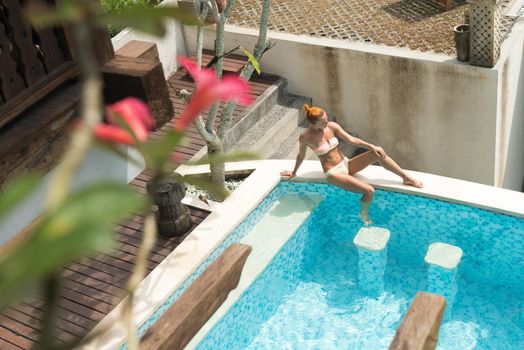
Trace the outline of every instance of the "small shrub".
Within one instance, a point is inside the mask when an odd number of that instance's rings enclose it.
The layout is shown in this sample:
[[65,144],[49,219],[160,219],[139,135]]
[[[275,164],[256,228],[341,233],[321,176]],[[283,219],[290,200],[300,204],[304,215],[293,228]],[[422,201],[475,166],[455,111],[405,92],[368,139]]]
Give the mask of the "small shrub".
[[[104,10],[109,13],[113,13],[117,14],[122,11],[134,7],[155,6],[162,1],[160,0],[101,0],[101,4]],[[111,25],[108,25],[108,29],[111,37],[113,37],[125,28],[123,28]]]

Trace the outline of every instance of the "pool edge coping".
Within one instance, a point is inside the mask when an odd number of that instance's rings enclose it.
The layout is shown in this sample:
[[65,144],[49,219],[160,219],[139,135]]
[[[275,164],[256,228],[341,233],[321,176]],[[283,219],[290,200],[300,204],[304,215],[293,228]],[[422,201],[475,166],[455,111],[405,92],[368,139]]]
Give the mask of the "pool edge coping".
[[[242,185],[190,233],[182,243],[159,264],[140,284],[135,294],[135,303],[133,309],[133,320],[138,327],[148,320],[154,313],[170,296],[234,229],[267,195],[282,180],[279,171],[293,169],[294,160],[261,160],[259,161],[246,161],[226,164],[226,171],[234,171],[246,169],[255,169]],[[370,166],[356,176],[379,188],[407,194],[412,194],[471,206],[517,217],[524,218],[524,193],[498,188],[491,186],[420,172],[410,171],[408,172],[423,181],[425,186],[422,190],[402,185],[398,177],[379,166]],[[87,336],[108,328],[102,335],[76,349],[118,349],[125,340],[125,331],[118,319],[125,299],[103,318]],[[327,183],[318,161],[303,161],[298,176],[291,181]],[[210,172],[207,164],[197,166],[182,166],[177,169],[178,173],[185,175]]]

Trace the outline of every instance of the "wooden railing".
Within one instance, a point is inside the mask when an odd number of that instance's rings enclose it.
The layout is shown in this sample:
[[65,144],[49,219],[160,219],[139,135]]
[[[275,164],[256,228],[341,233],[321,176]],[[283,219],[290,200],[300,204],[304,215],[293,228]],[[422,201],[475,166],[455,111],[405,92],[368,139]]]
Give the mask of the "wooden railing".
[[78,74],[75,63],[72,59],[67,38],[63,28],[35,28],[30,25],[24,16],[23,7],[24,1],[14,0],[0,0],[0,128],[6,124],[30,106],[49,93],[62,83]]

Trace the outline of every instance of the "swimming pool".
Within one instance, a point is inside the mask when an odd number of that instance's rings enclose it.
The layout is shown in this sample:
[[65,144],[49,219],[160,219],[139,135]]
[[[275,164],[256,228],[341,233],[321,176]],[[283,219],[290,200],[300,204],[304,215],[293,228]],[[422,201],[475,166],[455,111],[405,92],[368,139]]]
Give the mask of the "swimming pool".
[[428,268],[423,259],[430,243],[437,242],[449,243],[462,248],[464,255],[458,269],[457,292],[452,308],[447,309],[440,331],[438,349],[524,349],[524,220],[467,206],[403,194],[378,190],[371,211],[374,225],[390,229],[391,235],[387,250],[387,261],[384,276],[384,291],[372,297],[358,287],[358,254],[352,240],[362,224],[357,216],[359,199],[357,195],[323,184],[285,182],[278,185],[271,193],[227,239],[223,248],[249,234],[249,227],[266,213],[272,202],[285,195],[319,196],[323,198],[306,220],[251,285],[197,346],[200,349],[387,349],[416,291],[427,289]]

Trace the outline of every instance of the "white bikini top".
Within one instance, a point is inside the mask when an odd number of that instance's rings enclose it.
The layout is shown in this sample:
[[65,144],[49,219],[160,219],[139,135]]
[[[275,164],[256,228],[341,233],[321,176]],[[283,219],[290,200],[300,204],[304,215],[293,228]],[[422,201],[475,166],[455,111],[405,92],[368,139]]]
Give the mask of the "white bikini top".
[[312,149],[317,156],[321,156],[326,154],[330,151],[338,146],[339,142],[337,138],[335,137],[330,138],[332,139],[327,140],[327,141],[316,148]]

